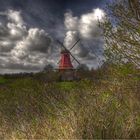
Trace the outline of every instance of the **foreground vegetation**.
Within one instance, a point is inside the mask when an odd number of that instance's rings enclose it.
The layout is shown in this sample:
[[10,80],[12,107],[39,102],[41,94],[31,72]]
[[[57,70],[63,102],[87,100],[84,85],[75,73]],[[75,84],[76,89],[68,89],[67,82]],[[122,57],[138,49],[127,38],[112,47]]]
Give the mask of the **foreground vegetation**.
[[130,64],[119,66],[114,65],[99,69],[96,73],[96,79],[92,79],[88,80],[88,78],[83,78],[83,80],[76,82],[47,82],[37,78],[37,75],[30,77],[29,76],[20,78],[21,77],[15,78],[1,77],[0,80],[1,81],[0,86],[0,139],[13,139],[17,138],[32,139],[39,139],[43,138],[48,139],[77,139],[110,138],[140,138],[140,108],[139,81],[140,83],[139,71]]

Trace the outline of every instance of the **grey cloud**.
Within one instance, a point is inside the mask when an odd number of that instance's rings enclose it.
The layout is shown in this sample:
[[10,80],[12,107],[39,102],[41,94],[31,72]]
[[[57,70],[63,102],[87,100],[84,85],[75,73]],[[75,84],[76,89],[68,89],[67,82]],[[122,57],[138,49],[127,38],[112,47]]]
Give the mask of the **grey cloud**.
[[26,39],[25,40],[25,44],[26,44],[28,49],[31,51],[38,51],[44,53],[49,50],[50,45],[51,41],[51,39],[47,33],[43,30],[39,30],[38,28],[33,28],[35,29],[31,29],[28,31],[28,35]]
[[3,69],[27,70],[31,70],[35,71],[40,69],[50,60],[47,60],[47,55],[51,50],[52,49],[51,42],[52,42],[51,38],[46,31],[43,30],[38,28],[27,28],[25,23],[21,15],[21,11],[8,10],[8,11],[1,13],[1,16],[6,16],[5,24],[1,23],[0,24],[0,70]]
[[0,64],[1,69],[5,69],[18,70],[34,70],[32,71],[36,70],[40,70],[40,67],[36,65],[25,64],[19,63],[4,63],[4,65],[2,64]]
[[9,35],[9,33],[6,27],[1,23],[0,24],[0,40],[2,40]]
[[[5,25],[4,23],[0,23],[0,51],[3,52],[9,52],[15,47],[17,42],[23,38],[27,33],[26,27],[24,26],[22,20],[22,16],[21,18],[19,12],[11,10],[10,10],[6,12],[3,12],[3,15],[7,17]],[[15,17],[15,21],[14,19]]]

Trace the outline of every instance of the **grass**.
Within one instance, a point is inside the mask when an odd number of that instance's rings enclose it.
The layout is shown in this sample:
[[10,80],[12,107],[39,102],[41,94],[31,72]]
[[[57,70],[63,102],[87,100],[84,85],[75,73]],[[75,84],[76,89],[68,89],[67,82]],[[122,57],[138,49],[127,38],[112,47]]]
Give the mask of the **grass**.
[[54,85],[60,90],[69,91],[70,91],[74,89],[78,86],[78,83],[76,82],[59,82]]
[[[115,70],[111,70],[113,73],[108,74],[108,78],[104,78],[104,74],[98,81],[99,82],[88,80],[82,80],[78,82],[43,82],[34,77],[30,78],[28,77],[20,79],[20,78],[15,79],[10,82],[5,82],[3,88],[0,88],[0,139],[68,139],[95,139],[110,138],[115,139],[122,138],[129,139],[140,138],[140,110],[139,83],[139,79],[137,75],[140,71],[131,72],[132,75],[127,74],[125,75],[123,70],[117,69],[115,66]],[[114,72],[120,70],[116,75]]]
[[5,84],[9,81],[3,77],[0,77],[0,84]]

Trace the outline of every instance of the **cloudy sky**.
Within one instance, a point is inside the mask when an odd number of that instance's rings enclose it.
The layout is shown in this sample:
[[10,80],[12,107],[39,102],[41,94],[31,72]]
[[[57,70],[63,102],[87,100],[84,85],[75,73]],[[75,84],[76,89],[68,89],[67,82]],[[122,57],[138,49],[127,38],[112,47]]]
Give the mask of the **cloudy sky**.
[[[102,35],[101,30],[98,26],[98,21],[101,20],[102,22],[105,15],[104,6],[110,0],[0,0],[0,73],[26,72],[37,71],[41,70],[45,65],[50,64],[54,65],[57,69],[57,63],[59,59],[60,55],[60,50],[61,46],[55,40],[61,40],[67,48],[71,48],[75,41],[80,38],[80,42],[72,50],[73,55],[80,61],[80,63],[86,64],[91,67],[97,68],[102,62],[103,56],[103,49],[104,43]],[[76,68],[76,63],[74,65]]]

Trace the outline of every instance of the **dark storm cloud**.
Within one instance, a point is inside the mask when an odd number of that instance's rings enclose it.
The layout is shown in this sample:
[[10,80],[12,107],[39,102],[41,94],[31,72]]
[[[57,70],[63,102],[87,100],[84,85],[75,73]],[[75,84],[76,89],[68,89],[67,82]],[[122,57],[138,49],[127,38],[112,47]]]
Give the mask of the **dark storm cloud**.
[[4,11],[8,9],[12,9],[24,11],[22,13],[22,15],[26,23],[28,23],[27,27],[28,26],[36,27],[45,29],[53,35],[58,37],[60,33],[59,31],[58,34],[54,33],[55,30],[58,31],[58,28],[62,33],[60,34],[64,34],[64,29],[61,27],[63,26],[64,14],[67,10],[72,10],[75,16],[79,16],[84,13],[89,12],[94,8],[95,8],[103,4],[106,0],[64,0],[4,0],[0,0],[1,3],[0,6],[1,11]]
[[[66,9],[65,8],[65,2],[60,0],[23,0],[4,0],[6,1],[0,0],[0,11],[6,11],[9,9],[18,10],[16,11],[21,11],[22,17],[23,17],[25,22],[27,23],[27,27],[34,27],[41,28],[47,30],[50,34],[54,35],[59,36],[60,32],[59,33],[58,29],[63,31],[64,29],[62,28],[63,24],[63,16]],[[1,21],[3,17],[0,17]],[[56,30],[56,33],[53,32]]]
[[103,5],[109,0],[67,0],[66,5],[67,9],[71,9],[73,11],[75,16],[80,16],[80,15],[91,11],[91,9],[99,7],[103,7]]

